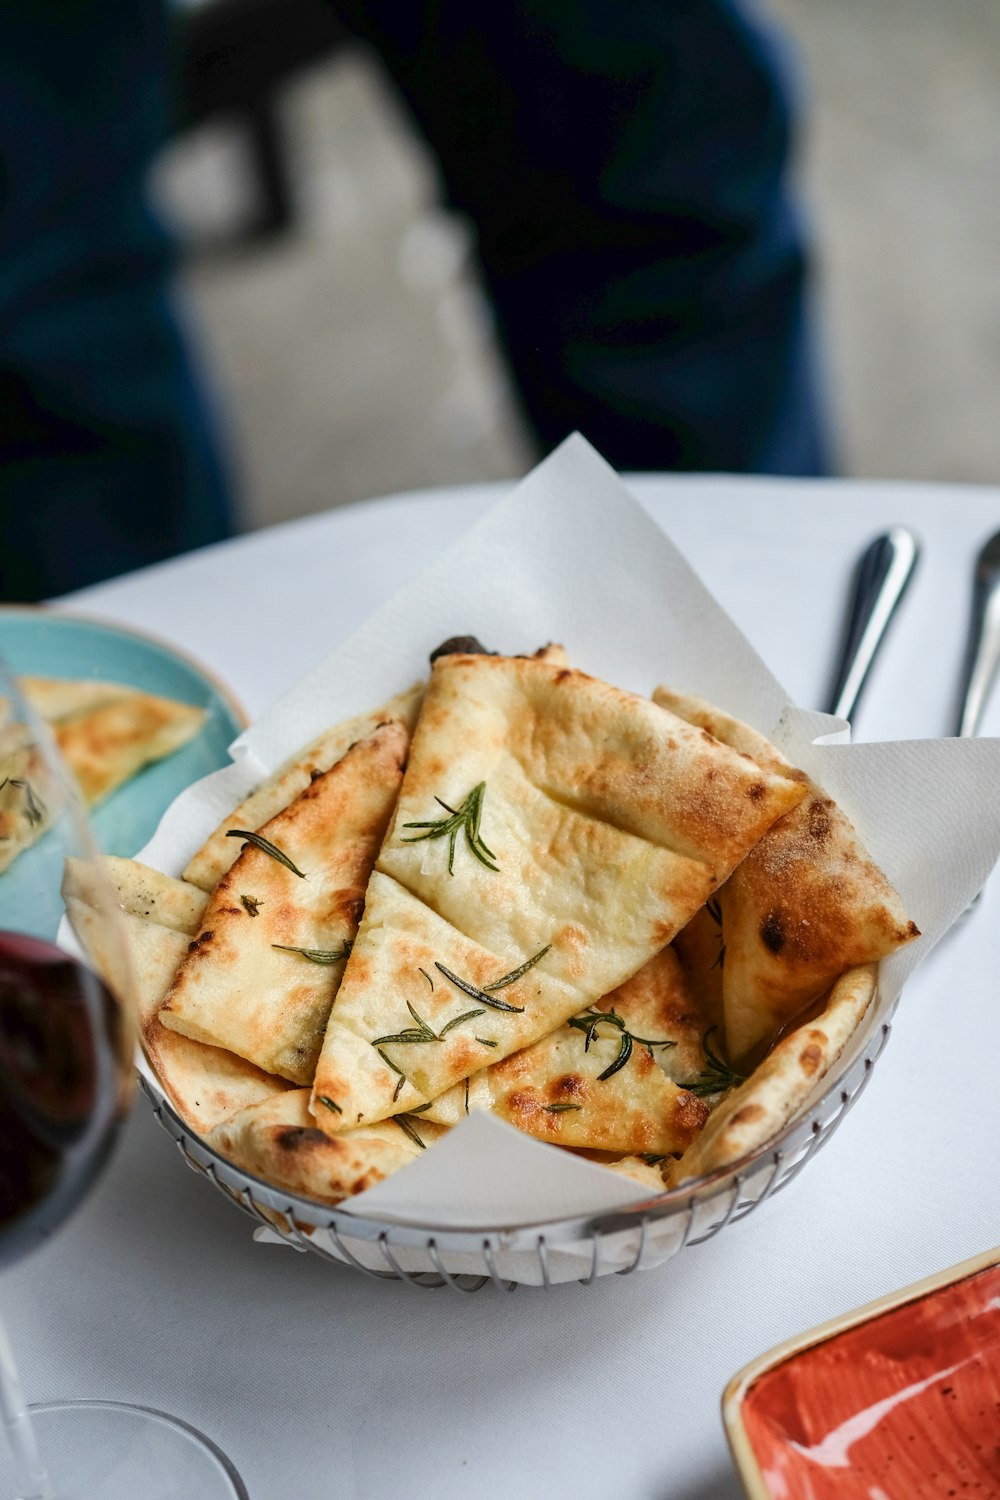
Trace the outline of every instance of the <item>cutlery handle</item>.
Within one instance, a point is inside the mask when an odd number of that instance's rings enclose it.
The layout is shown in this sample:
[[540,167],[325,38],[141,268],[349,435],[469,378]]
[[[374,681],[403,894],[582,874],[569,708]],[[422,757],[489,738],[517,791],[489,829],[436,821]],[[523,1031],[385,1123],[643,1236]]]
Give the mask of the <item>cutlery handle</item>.
[[889,624],[910,580],[920,553],[919,541],[911,531],[898,526],[873,539],[858,561],[838,666],[828,700],[827,712],[842,718],[851,719],[871,667]]
[[969,634],[959,711],[955,732],[957,736],[968,737],[976,734],[1000,661],[1000,576],[995,567],[987,566],[981,554],[975,572]]

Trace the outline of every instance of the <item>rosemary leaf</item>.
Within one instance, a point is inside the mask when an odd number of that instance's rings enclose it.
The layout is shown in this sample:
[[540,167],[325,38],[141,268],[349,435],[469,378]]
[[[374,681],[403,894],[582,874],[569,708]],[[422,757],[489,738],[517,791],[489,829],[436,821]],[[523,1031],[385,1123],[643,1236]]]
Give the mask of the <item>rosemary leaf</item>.
[[499,1045],[497,1041],[477,1036],[476,1035],[475,1040],[482,1045],[491,1048],[495,1048]]
[[556,1114],[572,1111],[578,1111],[582,1109],[581,1105],[568,1102],[558,1102],[546,1107],[545,1113]]
[[628,1030],[622,1030],[619,1052],[615,1060],[602,1072],[598,1076],[598,1081],[603,1081],[609,1078],[626,1066],[633,1051],[633,1039]]
[[412,1115],[422,1114],[423,1113],[432,1107],[434,1101],[430,1100],[420,1105],[412,1108],[408,1110],[408,1113]]
[[476,1009],[465,1012],[460,1015],[455,1017],[448,1021],[438,1034],[438,1040],[443,1039],[449,1031],[466,1021],[479,1017],[486,1013],[481,1009]]
[[320,965],[331,965],[348,957],[352,946],[350,941],[346,941],[339,950],[324,950],[276,944],[270,945],[274,949],[299,955],[311,962]]
[[387,1066],[396,1074],[401,1078],[405,1078],[403,1071],[378,1047],[379,1055]]
[[394,1121],[403,1132],[421,1149],[426,1149],[426,1145],[419,1136],[416,1130],[404,1115],[398,1115],[393,1117]]
[[423,1032],[427,1034],[429,1038],[433,1038],[435,1034],[429,1024],[424,1018],[420,1016],[411,1003],[406,1001],[407,1008],[412,1018]]
[[285,853],[270,841],[253,831],[236,829],[231,829],[227,831],[226,837],[240,837],[274,859],[300,878],[307,878]]
[[258,898],[244,894],[240,894],[240,900],[241,904],[250,917],[258,917],[261,905],[265,904]]
[[433,1032],[411,1028],[394,1034],[382,1036],[372,1039],[371,1045],[377,1048],[383,1045],[394,1044],[416,1044],[433,1042],[439,1040]]
[[434,967],[447,979],[472,999],[498,1010],[515,1013],[523,1013],[525,1007],[516,1007],[495,998],[490,994],[458,976],[439,962],[435,961]]
[[434,991],[434,983],[432,978],[422,967],[417,969],[427,981],[432,992]]
[[339,1115],[342,1114],[342,1108],[333,1100],[326,1095],[321,1095],[316,1097],[318,1098],[318,1102]]
[[407,1008],[412,1018],[416,1023],[416,1028],[409,1028],[393,1034],[373,1039],[372,1045],[378,1048],[381,1044],[396,1043],[412,1044],[433,1042],[439,1039],[428,1023],[407,1000]]
[[653,1047],[673,1047],[678,1044],[672,1039],[649,1039],[632,1034],[622,1017],[613,1009],[607,1012],[593,1011],[571,1018],[569,1022],[570,1027],[585,1032],[585,1051],[589,1051],[590,1046],[597,1036],[598,1027],[605,1021],[615,1027],[620,1033],[619,1051],[613,1063],[600,1074],[597,1081],[604,1081],[625,1066],[631,1057],[634,1042],[646,1047],[652,1057]]
[[658,1164],[666,1159],[666,1154],[642,1153],[642,1160],[648,1165],[652,1166]]
[[509,986],[517,981],[541,960],[550,949],[552,945],[547,945],[536,953],[517,968],[499,979],[483,986],[484,991],[490,993]]

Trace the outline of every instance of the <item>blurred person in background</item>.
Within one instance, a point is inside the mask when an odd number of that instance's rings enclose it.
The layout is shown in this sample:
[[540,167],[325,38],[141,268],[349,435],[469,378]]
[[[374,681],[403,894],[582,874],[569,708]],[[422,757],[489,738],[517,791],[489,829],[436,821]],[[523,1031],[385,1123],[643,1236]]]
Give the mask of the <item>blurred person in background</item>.
[[223,537],[231,527],[230,503],[204,395],[196,384],[170,290],[177,255],[147,205],[146,181],[151,160],[169,136],[169,13],[159,0],[6,0],[0,7],[0,598],[6,602],[52,596]]
[[[480,7],[463,0],[334,0],[338,17],[376,48],[439,161],[449,201],[473,220],[484,277],[524,415],[544,451],[578,428],[620,469],[820,474],[827,466],[809,318],[805,236],[787,180],[794,102],[780,39],[739,0],[534,0]],[[4,599],[52,595],[220,537],[231,525],[231,509],[204,398],[196,387],[169,294],[173,255],[144,200],[146,167],[169,134],[168,19],[162,0],[12,0],[0,16],[0,590]]]

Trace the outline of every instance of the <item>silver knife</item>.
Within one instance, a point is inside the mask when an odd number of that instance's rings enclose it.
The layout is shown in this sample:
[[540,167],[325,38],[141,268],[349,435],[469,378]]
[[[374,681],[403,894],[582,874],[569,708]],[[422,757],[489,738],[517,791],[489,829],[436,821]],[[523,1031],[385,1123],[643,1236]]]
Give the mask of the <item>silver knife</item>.
[[974,736],[977,732],[1000,662],[1000,531],[985,543],[977,557],[974,574],[972,607],[955,734],[961,737]]
[[851,720],[878,650],[915,569],[920,553],[920,542],[912,532],[901,526],[896,526],[872,540],[861,556],[855,570],[853,588],[838,665],[828,697],[826,711],[839,717]]

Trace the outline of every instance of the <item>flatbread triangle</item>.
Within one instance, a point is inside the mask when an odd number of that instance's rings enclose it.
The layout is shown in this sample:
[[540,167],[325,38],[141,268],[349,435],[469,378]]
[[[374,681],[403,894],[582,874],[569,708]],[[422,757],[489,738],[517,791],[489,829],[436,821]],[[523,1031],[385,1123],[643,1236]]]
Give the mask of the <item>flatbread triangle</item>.
[[396,799],[409,740],[405,724],[391,720],[354,745],[329,770],[316,774],[299,796],[258,831],[233,829],[245,847],[209,899],[198,935],[184,959],[159,1012],[162,1024],[189,1037],[237,1052],[267,1071],[301,1084],[311,1082],[328,1015],[358,923],[368,877]]

